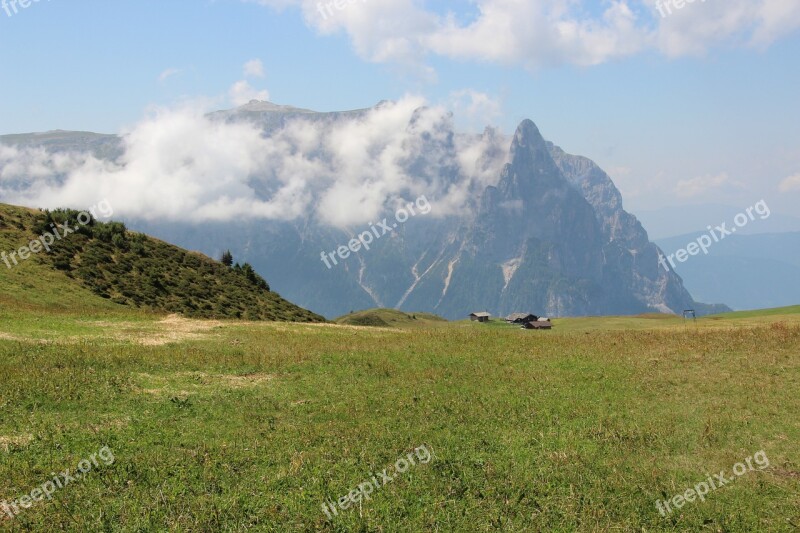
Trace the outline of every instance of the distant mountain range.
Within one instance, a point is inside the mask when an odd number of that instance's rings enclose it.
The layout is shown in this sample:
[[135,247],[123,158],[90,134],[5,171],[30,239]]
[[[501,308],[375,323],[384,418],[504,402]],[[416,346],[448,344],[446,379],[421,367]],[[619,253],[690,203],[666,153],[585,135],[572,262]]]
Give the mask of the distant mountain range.
[[[666,207],[655,210],[636,210],[636,216],[647,229],[651,238],[657,241],[677,236],[687,235],[697,231],[701,231],[709,225],[713,226],[726,221],[730,225],[736,215],[743,212],[748,206],[741,206],[737,207],[719,204],[699,204],[676,207]],[[765,219],[760,218],[743,227],[738,229],[738,233],[750,235],[772,233],[783,233],[800,232],[800,218],[788,216],[777,213],[771,213],[769,217]],[[754,198],[755,202],[761,198]]]
[[[683,278],[685,286],[697,298],[712,301],[723,301],[736,310],[767,308],[796,305],[800,300],[800,232],[788,233],[747,235],[736,234],[710,246],[708,255],[701,254],[687,258],[686,262],[677,264],[675,270]],[[696,233],[658,240],[657,244],[668,254],[685,247],[699,237],[702,233]]]
[[[498,316],[520,311],[552,316],[679,312],[696,307],[701,313],[726,311],[726,306],[708,306],[695,302],[678,275],[658,267],[658,249],[634,215],[623,210],[622,197],[607,174],[589,159],[568,154],[543,138],[533,122],[525,120],[510,140],[489,129],[482,135],[487,145],[508,146],[492,156],[506,160],[491,186],[465,192],[470,198],[463,212],[443,217],[414,217],[335,268],[327,269],[319,254],[347,243],[366,228],[338,228],[321,223],[313,214],[288,221],[257,220],[198,224],[126,220],[133,228],[214,256],[229,248],[237,260],[249,262],[291,301],[330,318],[358,309],[386,307],[435,313],[450,319],[463,318],[472,311],[487,310]],[[210,115],[214,120],[256,123],[268,137],[291,123],[348,120],[356,121],[370,110],[321,113],[262,102],[253,102],[243,107]],[[458,135],[449,123],[435,124],[436,136],[422,135],[418,157],[406,162],[406,173],[420,175],[435,168],[440,179],[457,183],[459,169],[441,162],[458,160]],[[47,134],[0,137],[0,143],[42,147],[51,151],[84,149],[109,160],[119,155],[120,145],[115,137],[85,133],[52,132]],[[253,188],[268,196],[270,185],[253,175]],[[416,114],[406,127],[416,132]],[[437,197],[428,198],[435,206]]]

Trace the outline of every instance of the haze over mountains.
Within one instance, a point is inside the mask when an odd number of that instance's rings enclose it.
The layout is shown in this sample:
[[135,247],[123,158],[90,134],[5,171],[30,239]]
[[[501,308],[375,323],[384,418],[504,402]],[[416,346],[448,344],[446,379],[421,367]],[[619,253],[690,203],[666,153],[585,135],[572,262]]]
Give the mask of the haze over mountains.
[[[735,310],[771,308],[794,304],[800,300],[800,232],[748,234],[730,236],[710,248],[708,255],[701,254],[682,264],[678,264],[675,270],[682,278],[688,290],[698,299],[712,301],[723,301]],[[699,237],[700,232],[657,240],[657,244],[668,254],[682,248]]]
[[[684,263],[676,264],[675,270],[682,278],[687,289],[697,298],[703,301],[722,301],[736,310],[780,307],[800,301],[800,256],[800,219],[778,213],[771,213],[768,218],[759,218],[751,223],[737,229],[737,233],[708,248],[708,254],[701,254]],[[727,220],[729,225],[735,216],[743,211],[742,207],[718,204],[700,204],[677,207],[667,207],[653,211],[637,211],[637,215],[646,227],[651,238],[668,254],[683,248],[703,235],[702,229],[711,224],[715,226]]]
[[[735,216],[743,210],[743,206],[735,206],[719,204],[698,204],[691,205],[663,207],[657,210],[636,210],[637,217],[647,229],[651,238],[657,241],[690,234],[701,231],[709,225],[733,220]],[[736,229],[739,235],[749,235],[772,234],[800,232],[800,218],[789,216],[779,213],[771,213],[769,217]]]
[[[375,108],[337,113],[323,113],[255,101],[242,107],[205,116],[166,113],[143,123],[122,138],[88,133],[57,132],[0,137],[0,193],[5,201],[37,206],[80,205],[95,197],[107,197],[132,228],[214,256],[229,248],[237,260],[249,262],[287,299],[328,317],[374,306],[433,312],[448,318],[462,318],[471,311],[486,309],[498,315],[523,310],[554,316],[681,311],[692,306],[702,311],[723,310],[696,303],[676,274],[659,268],[658,251],[637,219],[623,209],[621,195],[607,174],[587,158],[571,155],[544,139],[532,121],[523,121],[511,139],[490,128],[481,135],[457,134],[449,113],[409,100],[379,103]],[[362,250],[328,270],[319,255],[341,246],[422,194],[431,202],[432,210],[393,228],[368,250]]]

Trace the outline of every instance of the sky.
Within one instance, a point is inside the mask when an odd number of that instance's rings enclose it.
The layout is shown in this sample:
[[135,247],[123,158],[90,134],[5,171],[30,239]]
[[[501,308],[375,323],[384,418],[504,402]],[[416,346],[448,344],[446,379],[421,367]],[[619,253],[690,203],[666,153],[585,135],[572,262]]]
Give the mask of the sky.
[[[775,212],[800,217],[800,30],[800,3],[795,0],[598,1],[568,0],[476,0],[451,2],[416,0],[172,0],[117,0],[105,3],[85,0],[32,0],[26,5],[8,0],[0,5],[0,48],[4,51],[0,77],[0,134],[36,132],[58,129],[112,133],[154,131],[153,114],[190,107],[204,112],[234,107],[253,98],[322,111],[368,108],[383,100],[420,102],[453,112],[459,130],[480,132],[489,124],[510,135],[524,118],[533,119],[545,137],[570,152],[590,157],[609,173],[622,192],[628,209],[642,210],[710,203],[747,207],[764,198]],[[234,132],[246,143],[259,144],[245,132]],[[235,172],[248,173],[246,164]],[[259,206],[266,213],[275,206]]]

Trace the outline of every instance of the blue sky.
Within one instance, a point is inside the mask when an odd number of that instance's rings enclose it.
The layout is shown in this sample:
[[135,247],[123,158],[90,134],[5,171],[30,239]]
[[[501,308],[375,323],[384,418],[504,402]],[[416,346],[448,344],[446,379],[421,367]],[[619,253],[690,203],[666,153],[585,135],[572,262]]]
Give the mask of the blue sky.
[[[273,102],[324,111],[369,107],[384,99],[400,99],[409,94],[423,97],[430,103],[453,107],[460,127],[477,130],[489,122],[510,133],[523,118],[533,118],[545,136],[568,151],[591,157],[610,173],[632,207],[643,209],[694,203],[724,203],[746,206],[766,197],[776,211],[800,216],[800,107],[796,101],[800,83],[800,11],[788,0],[752,0],[739,20],[728,15],[740,0],[690,4],[663,20],[650,2],[573,2],[570,8],[545,0],[516,1],[438,2],[395,0],[357,2],[322,19],[311,0],[128,1],[42,0],[9,16],[0,9],[0,45],[5,52],[0,87],[0,134],[65,129],[116,133],[139,122],[151,106],[177,106],[186,101],[198,102],[208,110],[233,107],[230,91],[235,82],[246,80],[253,91],[266,91]],[[560,23],[584,27],[585,38],[559,41],[546,31]],[[488,99],[471,114],[457,107],[458,95],[480,95]],[[257,58],[263,65],[263,76],[243,74],[243,65]],[[505,29],[504,15],[517,20]]]

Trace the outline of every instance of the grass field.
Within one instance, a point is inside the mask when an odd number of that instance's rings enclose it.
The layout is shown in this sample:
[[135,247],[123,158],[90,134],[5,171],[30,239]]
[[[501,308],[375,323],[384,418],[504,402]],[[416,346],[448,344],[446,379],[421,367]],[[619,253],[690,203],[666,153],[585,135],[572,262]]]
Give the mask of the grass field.
[[[16,531],[708,531],[798,531],[800,515],[800,308],[713,317],[685,324],[681,319],[657,317],[556,319],[554,331],[527,331],[498,324],[427,322],[423,327],[372,328],[336,325],[197,321],[125,311],[115,306],[47,311],[51,306],[9,307],[7,295],[0,309],[0,501],[14,501],[107,446],[115,458],[111,465],[101,461],[85,476],[9,519],[0,508],[0,529]],[[663,517],[654,504],[671,498],[763,450],[771,463]],[[385,469],[395,478],[359,503],[329,518],[321,506],[340,498]],[[396,473],[394,464],[423,445],[434,454],[430,461]]]

